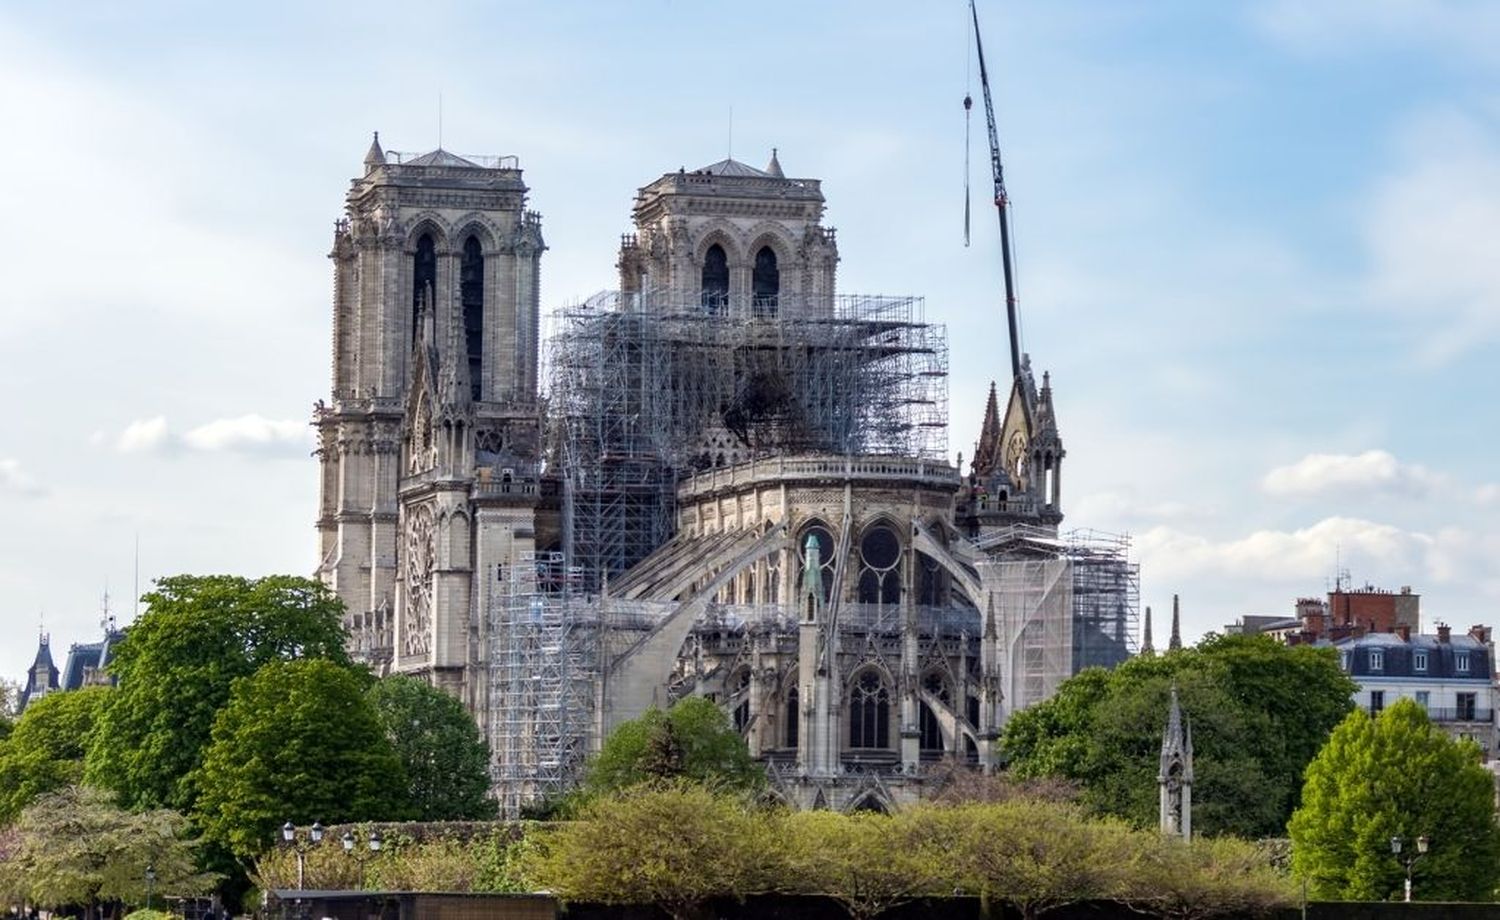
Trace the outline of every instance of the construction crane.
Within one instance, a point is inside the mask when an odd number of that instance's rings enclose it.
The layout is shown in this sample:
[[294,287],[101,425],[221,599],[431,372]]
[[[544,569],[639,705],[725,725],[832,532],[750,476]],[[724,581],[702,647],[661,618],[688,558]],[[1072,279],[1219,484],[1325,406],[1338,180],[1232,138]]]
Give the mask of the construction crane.
[[[969,0],[974,32],[974,37],[986,115],[994,186],[994,202],[998,212],[1010,351],[1013,379],[1021,376],[1021,362],[1018,332],[1018,304],[1015,292],[1010,237],[1008,203],[993,105],[978,22],[975,0]],[[972,109],[973,99],[967,94],[963,100],[966,113]],[[967,238],[968,215],[966,199],[965,225]]]

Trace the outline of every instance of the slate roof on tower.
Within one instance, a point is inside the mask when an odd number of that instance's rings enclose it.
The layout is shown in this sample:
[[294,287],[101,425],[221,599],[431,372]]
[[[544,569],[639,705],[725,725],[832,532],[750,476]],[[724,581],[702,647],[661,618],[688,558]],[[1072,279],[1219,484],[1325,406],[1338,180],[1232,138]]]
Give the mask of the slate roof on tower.
[[429,167],[466,168],[478,169],[483,168],[478,164],[439,148],[403,163],[404,166]]
[[728,158],[701,168],[698,172],[717,176],[767,178],[775,178],[772,174],[750,166],[734,159]]

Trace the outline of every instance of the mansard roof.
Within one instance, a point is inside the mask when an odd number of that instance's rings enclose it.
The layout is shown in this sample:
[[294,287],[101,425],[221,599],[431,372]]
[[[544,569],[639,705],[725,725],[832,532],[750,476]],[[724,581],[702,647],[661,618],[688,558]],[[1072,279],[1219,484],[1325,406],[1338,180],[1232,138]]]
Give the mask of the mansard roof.
[[[37,652],[32,665],[27,674],[27,681],[20,698],[20,706],[23,710],[33,695],[45,693],[58,687],[59,670],[55,667],[50,651],[49,637],[44,634],[40,638]],[[45,675],[42,682],[38,684],[37,677],[39,669]]]
[[[1489,681],[1492,675],[1489,645],[1469,635],[1451,635],[1447,642],[1434,635],[1414,635],[1408,640],[1395,633],[1369,633],[1362,636],[1332,643],[1343,656],[1347,653],[1347,673],[1356,678],[1398,678]],[[1426,669],[1416,670],[1415,654],[1419,651],[1427,652]],[[1468,670],[1460,671],[1457,666],[1457,657],[1460,652],[1468,654]],[[1376,649],[1381,650],[1381,666],[1377,669],[1371,667],[1372,657],[1369,652]]]

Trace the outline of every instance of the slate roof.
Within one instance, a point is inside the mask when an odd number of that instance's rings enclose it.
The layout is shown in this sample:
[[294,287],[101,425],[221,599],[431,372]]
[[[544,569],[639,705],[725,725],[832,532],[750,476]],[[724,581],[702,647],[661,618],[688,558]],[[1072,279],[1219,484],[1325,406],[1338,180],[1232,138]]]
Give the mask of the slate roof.
[[[50,652],[49,638],[44,635],[39,640],[38,649],[32,665],[27,671],[27,681],[20,698],[20,708],[24,709],[33,694],[56,689],[59,685],[59,673],[53,662]],[[44,670],[47,676],[44,685],[38,686],[35,678],[39,668]]]
[[442,147],[403,163],[404,166],[428,167],[452,167],[480,169],[480,165],[442,149]]
[[697,171],[717,176],[734,177],[765,178],[776,178],[772,174],[750,166],[739,161],[729,158],[701,168]]
[[[1340,653],[1342,662],[1347,652],[1347,672],[1355,677],[1428,679],[1439,680],[1473,680],[1487,683],[1493,675],[1493,664],[1488,645],[1466,634],[1451,635],[1449,641],[1443,642],[1436,635],[1414,635],[1408,641],[1394,633],[1370,633],[1332,643]],[[1426,652],[1426,670],[1416,670],[1415,661],[1417,651]],[[1457,667],[1458,653],[1468,653],[1468,671],[1460,671]],[[1372,670],[1371,650],[1381,650],[1381,668]]]

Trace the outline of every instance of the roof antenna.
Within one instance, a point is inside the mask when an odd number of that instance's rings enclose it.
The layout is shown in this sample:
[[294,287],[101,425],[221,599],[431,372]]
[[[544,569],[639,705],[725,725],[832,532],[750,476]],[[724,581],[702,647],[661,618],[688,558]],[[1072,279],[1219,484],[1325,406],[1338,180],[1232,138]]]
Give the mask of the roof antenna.
[[438,95],[437,117],[438,150],[443,149],[443,101],[441,90]]
[[139,554],[139,534],[137,530],[135,535],[134,546],[134,571],[133,600],[132,621],[139,620],[139,605],[140,601],[139,578],[140,570],[139,563],[140,559]]
[[728,115],[727,157],[732,160],[733,124],[733,108],[730,104]]

